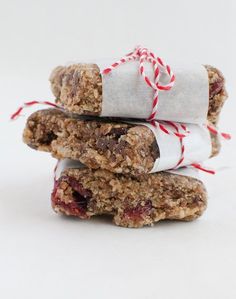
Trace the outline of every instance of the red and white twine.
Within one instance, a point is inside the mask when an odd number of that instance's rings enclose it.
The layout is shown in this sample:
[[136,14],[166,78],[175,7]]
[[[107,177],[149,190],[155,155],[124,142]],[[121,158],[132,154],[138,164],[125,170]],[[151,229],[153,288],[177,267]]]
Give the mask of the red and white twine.
[[[185,148],[184,141],[183,143],[184,138],[186,135],[183,138],[183,136],[181,137],[180,135],[179,139],[181,148],[181,152],[179,161],[178,162],[174,168],[174,169],[178,168],[182,164],[184,160]],[[177,124],[173,122],[169,121],[166,121],[166,123],[173,127],[173,129],[177,132],[175,133],[179,133],[179,129]],[[189,133],[189,131],[187,131],[187,129],[185,125],[181,125],[182,129],[184,129],[186,133]]]
[[[147,85],[154,90],[154,96],[152,106],[152,111],[150,115],[147,120],[150,121],[155,119],[156,117],[159,98],[159,91],[166,91],[170,90],[173,86],[175,81],[175,76],[171,69],[169,65],[168,65],[159,57],[155,56],[153,52],[152,52],[146,48],[139,47],[135,47],[135,50],[114,63],[109,67],[103,70],[101,74],[108,74],[117,67],[127,62],[132,61],[139,60],[139,70],[140,74],[143,78]],[[151,80],[147,75],[145,71],[145,62],[148,62],[152,64],[154,72],[154,80]],[[166,73],[169,78],[169,82],[166,84],[160,84],[160,73]]]
[[211,134],[216,135],[226,140],[230,140],[231,139],[231,135],[227,133],[221,132],[214,126],[209,124],[206,125],[206,126],[210,133],[213,133]]
[[33,100],[35,101],[26,102],[16,110],[17,111],[13,113],[10,117],[11,120],[15,120],[20,116],[22,111],[26,108],[32,107],[33,106],[37,104],[50,106],[52,107],[61,109],[62,108],[54,103],[47,101],[39,101]]
[[[188,132],[186,125],[180,123],[176,123],[168,121],[161,121],[153,120],[149,122],[156,128],[158,127],[161,131],[169,135],[173,135],[179,138],[183,138],[188,136],[187,135],[191,132],[189,130]],[[175,130],[173,131],[169,130],[165,124],[170,124]],[[183,132],[184,133],[181,133],[178,127],[179,126]],[[177,131],[175,128],[176,126],[178,129]]]
[[[172,169],[176,169],[179,168],[181,164],[182,164],[185,158],[185,149],[184,140],[186,140],[182,137],[179,137],[179,138],[181,149],[180,159],[179,160],[175,167]],[[211,174],[215,174],[215,171],[208,168],[202,166],[201,164],[197,163],[191,163],[190,166],[197,169],[205,172]],[[166,123],[173,127],[176,131],[176,132],[180,132],[179,131],[178,125],[180,125],[180,127],[188,133],[190,133],[187,129],[186,125],[180,124],[175,123],[170,121],[166,121]],[[185,167],[187,167],[186,165]]]
[[203,167],[201,164],[197,163],[193,163],[189,166],[193,166],[192,167],[207,173],[211,174],[215,174],[215,170]]

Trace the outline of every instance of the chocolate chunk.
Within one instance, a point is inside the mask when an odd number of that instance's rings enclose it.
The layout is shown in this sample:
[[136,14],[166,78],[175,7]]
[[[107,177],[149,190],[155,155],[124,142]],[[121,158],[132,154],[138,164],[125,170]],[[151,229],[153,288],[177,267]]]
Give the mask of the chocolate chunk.
[[103,152],[104,152],[109,149],[109,150],[113,151],[113,150],[117,144],[117,142],[115,140],[106,138],[105,136],[104,138],[102,138],[98,139],[98,140],[96,144],[96,148],[102,151]]
[[127,144],[127,142],[123,141],[118,142],[112,139],[105,138],[101,138],[97,141],[96,145],[97,149],[102,150],[100,151],[104,152],[108,150],[113,151],[120,154],[125,148]]
[[121,127],[117,128],[112,128],[110,132],[108,133],[114,135],[116,139],[118,139],[123,135],[127,134],[128,131],[130,127]]
[[107,151],[109,140],[106,138],[100,138],[96,143],[96,148],[104,152],[106,149]]
[[127,143],[128,142],[121,140],[118,145],[117,145],[115,149],[115,153],[120,154],[124,154],[125,149],[127,145]]
[[[38,141],[45,145],[50,145],[52,141],[56,139],[57,137],[57,135],[53,134],[55,133],[51,131],[49,132],[44,134],[43,138],[42,138]],[[32,144],[31,147],[33,147]]]
[[160,157],[159,147],[158,146],[156,140],[154,140],[150,147],[151,151],[151,155],[154,160],[154,161],[158,158]]

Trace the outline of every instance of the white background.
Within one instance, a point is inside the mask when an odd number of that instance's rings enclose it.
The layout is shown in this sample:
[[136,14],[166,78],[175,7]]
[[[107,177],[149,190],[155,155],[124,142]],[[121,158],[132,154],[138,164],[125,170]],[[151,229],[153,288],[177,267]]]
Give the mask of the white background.
[[[59,217],[50,208],[50,194],[52,187],[52,174],[55,161],[48,154],[33,151],[21,142],[21,136],[26,116],[15,122],[9,122],[9,116],[22,102],[35,99],[52,100],[48,79],[51,69],[59,64],[75,60],[119,56],[129,52],[136,44],[144,44],[165,59],[187,60],[211,64],[221,68],[227,79],[227,85],[230,96],[221,117],[221,128],[235,135],[236,88],[235,79],[235,24],[236,5],[234,0],[216,1],[162,1],[158,0],[140,1],[107,0],[91,1],[54,1],[6,1],[0,0],[0,126],[1,132],[0,163],[0,298],[6,299],[11,298],[84,298],[152,298],[236,298],[235,274],[236,264],[236,241],[235,138],[223,146],[222,155],[207,164],[219,169],[217,176],[203,175],[209,194],[209,206],[203,217],[193,223],[163,222],[150,228],[136,229],[125,229],[114,226],[108,218],[84,221]],[[25,111],[25,116],[29,115],[34,109]]]

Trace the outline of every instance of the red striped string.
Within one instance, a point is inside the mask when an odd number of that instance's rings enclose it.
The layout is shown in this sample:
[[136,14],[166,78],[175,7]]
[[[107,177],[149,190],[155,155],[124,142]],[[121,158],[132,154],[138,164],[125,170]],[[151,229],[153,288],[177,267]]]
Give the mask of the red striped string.
[[211,174],[215,174],[216,172],[214,170],[205,168],[200,164],[198,163],[193,163],[189,166],[191,166],[204,172]]
[[211,133],[215,135],[217,135],[222,138],[226,140],[230,140],[231,139],[231,135],[227,133],[221,132],[215,127],[213,125],[207,124],[206,126],[207,128],[210,132]]
[[[182,163],[183,163],[184,159],[185,150],[185,146],[183,141],[184,139],[183,137],[179,137],[180,144],[181,148],[181,154],[180,158],[178,162],[174,168],[174,169],[179,168]],[[179,129],[176,123],[175,123],[171,121],[166,121],[166,123],[167,123],[175,129],[177,133],[179,133]],[[188,132],[186,127],[185,125],[181,125],[182,130],[183,129],[187,132]]]
[[[152,111],[150,115],[147,120],[150,121],[156,119],[157,110],[159,99],[159,91],[166,91],[170,90],[173,86],[175,81],[175,76],[171,69],[169,65],[168,65],[159,57],[155,56],[153,52],[145,48],[138,46],[133,51],[114,63],[109,67],[103,70],[101,74],[108,74],[117,67],[127,62],[132,61],[139,60],[139,70],[140,74],[143,78],[147,85],[154,90],[154,94],[152,106]],[[148,62],[152,64],[154,73],[154,82],[146,75],[144,63]],[[166,73],[169,78],[169,82],[164,85],[160,83],[160,76],[161,72]]]
[[20,116],[22,111],[26,108],[31,107],[34,105],[39,104],[46,105],[56,108],[60,108],[58,109],[62,108],[54,103],[47,101],[35,101],[37,100],[34,101],[26,102],[16,110],[17,111],[13,113],[10,117],[11,120],[15,120]]
[[[186,130],[185,129],[185,133],[182,133],[178,131],[172,131],[168,129],[165,125],[166,122],[167,124],[167,121],[161,121],[153,120],[150,122],[155,128],[159,127],[160,130],[166,134],[171,135],[173,135],[179,138],[183,138],[187,136],[190,132]],[[173,122],[172,122],[173,124],[175,123]]]
[[[153,121],[151,122],[156,128],[159,124],[159,128],[165,133],[169,135],[173,135],[179,138],[181,149],[181,153],[180,158],[175,167],[172,168],[175,169],[180,168],[180,166],[183,162],[185,158],[185,152],[184,137],[188,136],[187,135],[181,134],[179,133],[179,129],[178,124],[187,134],[190,133],[190,132],[185,124],[175,123],[171,121],[165,121],[165,123],[166,123],[173,127],[176,132],[179,134],[175,134],[175,132],[171,132],[171,131],[166,129],[162,130],[160,125],[157,121]],[[201,164],[197,163],[193,163],[188,166],[184,166],[187,167],[193,167],[204,172],[211,174],[215,174],[215,172],[214,170],[203,167]]]

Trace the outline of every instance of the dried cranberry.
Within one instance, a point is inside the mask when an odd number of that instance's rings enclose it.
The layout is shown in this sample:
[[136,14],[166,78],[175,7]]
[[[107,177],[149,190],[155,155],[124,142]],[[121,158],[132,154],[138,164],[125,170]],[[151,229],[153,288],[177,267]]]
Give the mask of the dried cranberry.
[[[52,202],[54,205],[57,204],[64,207],[67,211],[68,210],[71,215],[82,217],[84,218],[86,214],[88,203],[92,196],[92,193],[88,190],[83,188],[83,186],[75,179],[71,177],[67,176],[62,176],[59,180],[55,182],[54,189],[52,195]],[[72,203],[66,204],[56,198],[56,192],[59,186],[61,181],[65,181],[70,185],[73,190],[72,196],[74,201]]]
[[132,219],[134,222],[135,220],[137,221],[151,214],[152,206],[152,202],[149,200],[148,199],[143,207],[141,204],[140,204],[133,208],[126,208],[124,211],[124,216],[130,218],[128,219]]
[[212,97],[219,93],[222,89],[224,85],[224,79],[220,77],[219,77],[217,81],[210,85],[210,97]]
[[71,177],[67,177],[67,181],[73,190],[73,196],[74,200],[80,209],[84,210],[85,211],[87,210],[87,206],[90,198],[92,197],[92,193],[88,190],[83,188],[83,187],[78,181]]
[[67,179],[72,189],[77,192],[81,194],[80,195],[88,199],[92,197],[92,195],[91,191],[87,190],[88,189],[83,188],[82,184],[78,183],[78,181],[77,180],[73,178],[68,176]]

